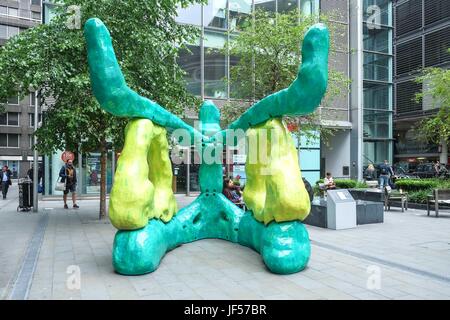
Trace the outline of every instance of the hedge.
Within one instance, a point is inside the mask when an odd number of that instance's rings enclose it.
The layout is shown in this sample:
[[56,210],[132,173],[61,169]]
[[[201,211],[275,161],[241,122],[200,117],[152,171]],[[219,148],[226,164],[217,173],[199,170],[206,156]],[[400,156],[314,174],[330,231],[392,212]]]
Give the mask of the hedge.
[[[342,189],[352,189],[357,187],[360,188],[364,188],[368,186],[365,183],[361,183],[355,180],[347,179],[335,179],[334,181],[336,185],[337,188]],[[321,179],[316,182],[316,184],[317,186],[322,183],[323,183],[324,179]]]
[[425,179],[400,179],[395,182],[396,188],[398,189],[402,189],[406,191],[423,191],[432,189],[438,187],[439,184],[437,180],[431,179],[429,180]]

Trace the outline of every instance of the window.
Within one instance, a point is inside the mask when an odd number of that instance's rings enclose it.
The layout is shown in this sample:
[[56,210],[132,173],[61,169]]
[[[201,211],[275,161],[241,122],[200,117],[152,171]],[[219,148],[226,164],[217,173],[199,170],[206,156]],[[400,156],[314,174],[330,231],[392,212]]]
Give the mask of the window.
[[390,30],[387,28],[382,28],[376,29],[378,28],[369,29],[365,23],[363,28],[364,44],[364,50],[380,52],[385,53],[390,53]]
[[41,20],[41,13],[37,12],[31,12],[31,18],[35,20]]
[[6,16],[7,12],[7,7],[5,6],[0,6],[0,14],[5,14]]
[[34,107],[36,103],[36,94],[35,92],[31,92],[30,95],[30,106],[33,106]]
[[319,0],[300,0],[300,6],[301,14],[306,15],[318,15],[320,10],[319,6],[320,8]]
[[226,12],[227,6],[227,0],[210,0],[204,7],[204,27],[213,27],[217,28],[226,29],[227,27],[227,16]]
[[31,5],[34,5],[41,6],[41,0],[31,0]]
[[19,103],[19,98],[18,96],[19,95],[8,98],[7,103],[9,104],[18,105]]
[[7,26],[5,25],[0,24],[0,39],[6,39],[8,38],[7,34],[8,36]]
[[19,140],[20,142],[19,134],[0,134],[0,147],[15,148],[19,148]]
[[364,128],[363,130],[364,138],[389,138],[390,130],[389,131],[390,126],[389,121],[390,123],[390,114],[385,111],[380,111],[364,110]]
[[286,13],[286,12],[298,9],[298,4],[297,0],[278,0],[277,7],[279,13]]
[[194,4],[184,9],[182,8],[178,8],[177,11],[177,16],[175,19],[178,23],[182,23],[187,24],[200,26],[201,24],[201,16],[202,6],[199,4]]
[[8,26],[8,35],[7,37],[8,39],[18,34],[19,34],[19,27]]
[[[34,129],[34,113],[29,113],[30,127],[33,127]],[[39,114],[38,118],[38,122],[41,122],[42,120],[42,114]]]
[[34,143],[34,137],[31,133],[29,136],[29,148],[31,149],[33,147]]
[[389,152],[391,145],[390,141],[364,141],[364,148],[363,157],[364,165],[368,165],[369,162],[374,163],[382,163],[385,159],[389,159]]
[[9,97],[7,101],[8,104],[17,105],[19,104],[19,97],[17,96],[12,96],[14,97]]
[[274,0],[256,0],[254,1],[255,5],[255,9],[261,9],[265,11],[276,12],[276,1]]
[[[364,22],[368,20],[373,23],[378,23],[382,25],[387,25],[391,26],[391,17],[390,10],[391,12],[390,0],[363,0],[363,14]],[[372,10],[373,6],[375,6],[380,9],[378,17],[378,11]]]
[[13,112],[7,112],[9,113],[4,113],[0,115],[0,125],[5,126],[19,126],[19,113]]
[[230,22],[229,20],[230,29],[235,29],[239,30],[250,16],[252,5],[252,0],[229,0],[229,16]]
[[363,96],[364,98],[364,109],[371,109],[390,110],[391,85],[387,84],[383,84],[375,83],[364,82]]
[[187,91],[193,94],[199,96],[201,95],[201,50],[200,46],[188,46],[189,51],[185,49],[180,50],[178,59],[177,60],[178,65],[186,72],[185,78]]
[[227,98],[227,87],[225,79],[227,72],[227,58],[218,50],[224,47],[227,36],[223,33],[206,31],[205,34],[204,62],[205,60],[204,73],[205,85],[204,83],[205,96],[213,98]]
[[14,8],[8,7],[8,15],[16,17],[20,16],[19,15],[19,13],[17,8]]
[[366,53],[364,55],[364,79],[372,80],[385,81],[390,81],[390,71],[391,65],[390,60],[392,59],[388,56],[378,54]]

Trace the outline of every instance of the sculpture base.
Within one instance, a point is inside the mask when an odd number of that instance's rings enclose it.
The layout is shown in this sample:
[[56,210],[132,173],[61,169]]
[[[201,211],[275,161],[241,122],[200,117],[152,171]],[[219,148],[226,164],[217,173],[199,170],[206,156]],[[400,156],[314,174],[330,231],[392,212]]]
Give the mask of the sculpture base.
[[190,206],[184,208],[167,223],[154,219],[150,220],[146,227],[138,230],[128,231],[117,231],[113,247],[113,266],[118,273],[126,275],[139,275],[151,272],[157,269],[161,260],[166,253],[180,245],[202,239],[217,238],[229,241],[250,247],[260,253],[265,264],[270,271],[279,274],[288,274],[298,272],[306,268],[310,255],[310,243],[307,230],[300,221],[294,221],[278,223],[274,221],[266,226],[255,220],[251,212],[244,212],[225,198],[222,194],[217,193],[209,194],[201,194]]

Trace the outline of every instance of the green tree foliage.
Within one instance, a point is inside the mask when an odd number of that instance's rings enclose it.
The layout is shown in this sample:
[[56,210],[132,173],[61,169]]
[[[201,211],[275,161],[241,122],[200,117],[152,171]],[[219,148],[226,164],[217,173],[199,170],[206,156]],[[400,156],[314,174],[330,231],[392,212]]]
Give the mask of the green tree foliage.
[[[129,86],[140,94],[153,100],[176,114],[181,114],[185,108],[197,104],[196,99],[185,91],[184,73],[176,63],[178,51],[198,36],[198,31],[194,28],[175,23],[177,5],[183,7],[202,0],[129,0],[125,1],[97,0],[59,0],[56,17],[49,23],[32,28],[10,39],[0,50],[0,102],[18,93],[22,96],[28,95],[29,90],[39,90],[41,101],[45,101],[45,113],[43,125],[37,132],[38,141],[37,148],[40,153],[49,154],[62,149],[86,152],[100,150],[102,154],[100,217],[105,216],[106,182],[106,162],[107,140],[111,142],[119,150],[123,143],[123,130],[127,120],[115,118],[102,110],[91,92],[86,50],[82,27],[88,18],[97,17],[104,21],[110,31],[118,60]],[[72,5],[80,7],[81,19],[80,29],[66,23],[75,21],[72,13],[67,8]]]
[[[331,54],[334,48],[338,33],[343,33],[338,24],[330,23],[331,15],[309,16],[300,15],[296,9],[287,13],[277,14],[261,10],[257,10],[254,15],[247,18],[239,27],[239,32],[231,31],[230,40],[224,50],[230,54],[231,60],[235,62],[230,71],[230,89],[233,99],[243,99],[248,101],[230,101],[223,109],[223,114],[226,121],[230,122],[238,117],[250,105],[266,96],[289,86],[296,77],[301,60],[301,48],[303,38],[308,28],[319,20],[327,24],[330,30],[330,44]],[[344,74],[333,70],[329,70],[329,83],[327,93],[322,102],[322,106],[329,106],[343,91],[348,90],[349,80]],[[300,122],[302,133],[306,134],[311,130],[320,130],[323,134],[332,132],[320,126],[320,116],[317,111],[315,114],[295,119],[287,118],[287,122]]]
[[435,115],[425,119],[418,124],[418,129],[423,140],[428,142],[437,144],[441,143],[441,139],[450,143],[450,69],[434,68],[429,68],[424,70],[423,74],[415,80],[418,81],[416,82],[425,84],[423,91],[416,96],[416,100],[421,101],[426,96],[430,96],[432,99],[434,108],[440,108]]

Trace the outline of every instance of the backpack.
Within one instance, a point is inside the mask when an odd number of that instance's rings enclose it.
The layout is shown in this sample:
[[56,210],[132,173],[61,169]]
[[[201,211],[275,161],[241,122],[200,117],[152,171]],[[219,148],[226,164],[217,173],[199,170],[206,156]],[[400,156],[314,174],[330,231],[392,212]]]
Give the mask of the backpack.
[[381,175],[387,175],[388,173],[387,167],[386,166],[382,166],[381,169]]

